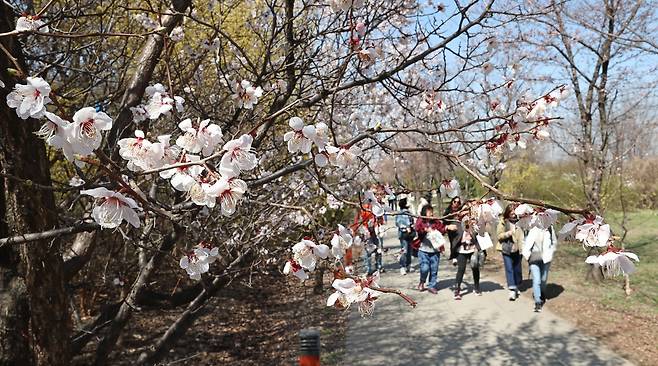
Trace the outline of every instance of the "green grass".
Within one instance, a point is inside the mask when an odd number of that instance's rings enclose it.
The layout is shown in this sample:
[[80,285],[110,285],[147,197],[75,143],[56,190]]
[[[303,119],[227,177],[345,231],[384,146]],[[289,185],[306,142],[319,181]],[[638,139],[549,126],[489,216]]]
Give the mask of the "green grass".
[[[635,313],[652,313],[658,315],[658,211],[644,210],[628,213],[626,226],[628,231],[625,241],[626,250],[633,252],[640,257],[636,272],[630,276],[631,287],[634,291],[628,298],[623,290],[623,276],[605,280],[599,285],[584,280],[589,267],[583,262],[588,253],[577,243],[563,243],[559,248],[552,266],[553,279],[558,283],[563,283],[572,291],[577,291],[583,296],[603,304],[616,310]],[[622,214],[615,212],[608,212],[605,216],[613,231],[617,236],[623,234],[621,228]]]

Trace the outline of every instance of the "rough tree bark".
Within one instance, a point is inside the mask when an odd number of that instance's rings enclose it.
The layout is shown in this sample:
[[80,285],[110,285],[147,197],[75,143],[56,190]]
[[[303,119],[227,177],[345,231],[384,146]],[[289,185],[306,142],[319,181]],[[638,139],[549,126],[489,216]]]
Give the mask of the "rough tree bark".
[[[38,241],[2,248],[0,264],[0,307],[2,311],[0,315],[0,364],[15,365],[68,365],[70,357],[69,346],[70,321],[67,296],[64,287],[64,275],[59,239]],[[0,93],[0,170],[3,175],[1,210],[3,214],[2,235],[8,236],[51,229],[56,226],[55,203],[52,190],[43,190],[25,182],[51,186],[48,161],[44,144],[33,132],[39,128],[38,120],[21,120],[5,102],[7,91],[13,87],[14,82],[7,72],[7,68],[16,68],[16,63],[25,69],[20,45],[15,36],[0,39],[5,50],[0,55],[0,76],[7,86]],[[12,11],[6,4],[0,3],[0,33],[13,30],[15,22]]]

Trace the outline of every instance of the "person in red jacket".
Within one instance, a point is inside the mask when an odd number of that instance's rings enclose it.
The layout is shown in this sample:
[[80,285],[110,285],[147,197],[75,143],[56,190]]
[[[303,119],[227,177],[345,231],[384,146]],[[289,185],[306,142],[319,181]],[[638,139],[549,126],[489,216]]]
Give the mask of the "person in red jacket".
[[350,226],[355,235],[362,234],[365,236],[364,244],[365,248],[364,253],[364,259],[366,266],[367,274],[370,275],[375,272],[372,267],[372,254],[375,253],[375,260],[376,270],[384,272],[382,260],[382,244],[377,235],[376,228],[383,224],[383,219],[374,215],[371,210],[371,204],[363,204],[361,209],[355,217],[354,223]]
[[[438,247],[438,243],[434,243],[428,238],[428,234],[434,230],[440,231],[441,235],[445,234],[447,230],[454,230],[456,225],[445,225],[438,219],[430,218],[434,216],[432,205],[425,205],[420,213],[420,217],[416,219],[415,227],[418,237],[417,239],[420,243],[418,250],[418,257],[420,265],[420,281],[418,285],[418,290],[423,291],[427,289],[430,293],[436,294],[438,290],[438,271],[440,254],[445,250],[443,246]],[[429,282],[426,288],[425,285],[429,275]]]

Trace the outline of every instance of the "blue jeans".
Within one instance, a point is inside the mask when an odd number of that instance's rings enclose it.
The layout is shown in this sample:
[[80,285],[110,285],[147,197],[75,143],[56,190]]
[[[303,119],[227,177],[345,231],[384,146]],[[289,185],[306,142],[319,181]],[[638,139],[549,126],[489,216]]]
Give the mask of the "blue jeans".
[[507,282],[508,289],[513,290],[518,289],[518,286],[520,286],[522,281],[522,263],[521,259],[522,257],[518,252],[514,252],[509,255],[503,254],[503,258],[505,271]]
[[532,277],[532,281],[533,293],[535,303],[541,303],[542,301],[541,296],[543,292],[545,292],[547,281],[548,274],[550,267],[550,262],[548,263],[538,262],[540,263],[533,263],[529,265]]
[[418,251],[418,257],[420,265],[420,283],[424,284],[426,281],[429,274],[429,288],[436,288],[438,279],[438,271],[439,265],[440,253],[430,253],[422,251]]
[[399,238],[401,248],[404,252],[401,254],[399,262],[400,268],[405,268],[409,271],[411,264],[411,254],[412,248],[410,247],[410,243],[407,239]]
[[383,267],[381,249],[382,251],[381,242],[377,237],[371,237],[368,241],[368,245],[371,243],[375,245],[376,249],[373,251],[368,251],[367,246],[365,251],[364,249],[364,259],[366,266],[367,274],[369,275],[375,272],[372,267],[372,258],[373,254],[375,255],[376,269],[380,271]]

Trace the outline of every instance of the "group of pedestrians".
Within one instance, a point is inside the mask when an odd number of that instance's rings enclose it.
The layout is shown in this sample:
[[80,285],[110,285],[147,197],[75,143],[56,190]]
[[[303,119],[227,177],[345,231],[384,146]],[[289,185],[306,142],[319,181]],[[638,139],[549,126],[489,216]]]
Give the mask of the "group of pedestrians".
[[[480,270],[486,260],[487,250],[482,250],[476,236],[475,223],[467,214],[460,197],[453,197],[442,218],[435,218],[433,207],[427,201],[416,216],[412,214],[406,198],[397,199],[399,210],[395,220],[401,247],[401,253],[399,261],[401,275],[405,275],[412,271],[411,263],[413,255],[418,257],[420,276],[417,289],[435,294],[438,292],[438,269],[441,256],[449,248],[450,252],[448,260],[457,267],[454,291],[454,300],[461,300],[463,278],[469,262],[473,279],[473,292],[478,296],[482,295],[480,284]],[[514,212],[514,204],[506,206],[496,228],[496,232],[493,236],[496,248],[502,255],[510,301],[515,301],[519,296],[519,288],[523,279],[522,268],[523,258],[528,262],[531,278],[536,312],[540,312],[546,299],[545,292],[549,269],[557,243],[556,235],[552,227],[545,229],[534,227],[526,232],[518,226],[518,218]]]

